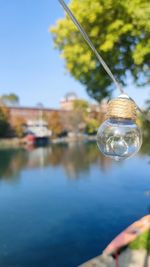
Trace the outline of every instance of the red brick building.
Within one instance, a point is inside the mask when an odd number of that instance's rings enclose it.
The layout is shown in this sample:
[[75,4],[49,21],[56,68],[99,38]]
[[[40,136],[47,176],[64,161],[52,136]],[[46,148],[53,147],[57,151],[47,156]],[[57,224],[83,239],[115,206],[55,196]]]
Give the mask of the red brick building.
[[40,116],[46,117],[48,118],[53,112],[57,112],[59,113],[62,111],[55,109],[44,108],[34,107],[9,107],[10,119],[11,123],[17,119],[15,118],[22,118],[26,123],[29,120],[37,120]]

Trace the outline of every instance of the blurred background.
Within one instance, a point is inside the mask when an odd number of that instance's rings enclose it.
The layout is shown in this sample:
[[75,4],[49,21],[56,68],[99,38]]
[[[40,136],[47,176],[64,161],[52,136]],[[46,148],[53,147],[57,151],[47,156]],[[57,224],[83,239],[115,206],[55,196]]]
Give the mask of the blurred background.
[[[147,214],[150,203],[149,197],[150,145],[150,124],[139,114],[138,123],[143,133],[143,145],[138,155],[124,162],[115,162],[103,156],[98,150],[96,143],[96,135],[98,127],[104,120],[107,109],[108,100],[119,95],[113,84],[69,18],[64,13],[58,1],[51,0],[39,1],[0,0],[0,153],[0,265],[4,267],[40,266],[65,267],[77,266],[87,260],[101,253],[108,243],[122,230],[134,221]],[[146,116],[150,117],[150,3],[146,0],[118,0],[114,1],[108,0],[72,0],[66,2],[69,6],[116,77],[123,85],[125,90],[136,102],[142,109]]]

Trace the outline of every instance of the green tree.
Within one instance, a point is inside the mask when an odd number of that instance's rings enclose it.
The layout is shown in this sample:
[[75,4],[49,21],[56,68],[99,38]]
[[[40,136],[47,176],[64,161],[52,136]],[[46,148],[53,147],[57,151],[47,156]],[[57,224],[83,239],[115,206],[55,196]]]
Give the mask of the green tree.
[[8,94],[5,94],[1,96],[1,98],[2,102],[6,105],[14,105],[12,106],[17,105],[19,104],[19,98],[16,94],[12,93]]
[[141,153],[145,154],[150,155],[150,141],[149,143],[150,137],[150,123],[149,121],[145,119],[145,117],[149,119],[150,119],[150,100],[147,100],[146,102],[147,106],[147,110],[146,108],[144,113],[146,117],[142,116],[141,116],[139,121],[142,128],[143,140],[142,148],[141,149]]
[[0,106],[0,137],[5,137],[7,135],[9,127],[9,112],[7,108],[3,106]]
[[47,119],[48,123],[48,126],[49,128],[52,132],[53,137],[57,137],[58,135],[62,133],[63,129],[63,127],[60,114],[56,111],[53,111]]
[[[150,1],[146,0],[92,0],[83,1],[79,0],[71,0],[69,6],[88,34],[97,49],[101,54],[115,75],[123,84],[127,84],[127,73],[131,73],[130,74],[137,85],[141,85],[146,84],[150,81],[149,77],[150,73]],[[68,16],[65,16],[65,18],[58,20],[56,25],[50,29],[54,38],[55,45],[61,52],[61,56],[65,59],[66,67],[73,76],[83,84],[84,84],[89,95],[99,101],[103,98],[111,94],[113,87],[111,80],[102,68],[90,49],[85,43],[82,37]]]
[[88,110],[88,105],[87,101],[81,99],[77,99],[73,101],[73,103],[72,110],[64,112],[62,112],[61,117],[61,121],[63,125],[65,130],[68,132],[72,132],[76,133],[83,132],[86,126],[86,122],[85,121],[87,116]]
[[87,101],[80,99],[76,99],[75,101],[74,99],[73,106],[73,110],[79,112],[81,112],[83,116],[86,115],[86,114],[88,110],[89,105]]
[[75,127],[72,128],[74,128],[74,132],[78,132],[77,133],[81,131],[82,132],[83,132],[86,126],[86,120],[88,112],[88,109],[89,105],[87,101],[80,99],[76,99],[75,101],[74,99],[73,106],[73,110],[71,114],[71,125]]
[[89,134],[96,134],[97,132],[98,126],[99,128],[99,124],[98,120],[97,120],[93,118],[88,118],[86,128],[86,132]]
[[13,131],[15,135],[16,136],[20,138],[23,137],[24,131],[24,127],[26,123],[25,119],[20,116],[15,116],[15,117],[12,124],[11,125]]

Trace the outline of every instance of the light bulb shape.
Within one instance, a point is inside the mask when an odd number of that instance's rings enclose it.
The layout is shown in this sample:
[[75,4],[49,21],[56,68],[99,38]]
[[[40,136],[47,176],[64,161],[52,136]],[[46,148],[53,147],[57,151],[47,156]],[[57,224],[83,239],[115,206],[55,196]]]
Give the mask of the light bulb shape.
[[142,134],[140,129],[137,125],[133,120],[121,119],[113,119],[111,118],[102,123],[98,130],[97,137],[97,144],[101,152],[106,156],[114,159],[117,160],[125,159],[130,157],[136,154],[139,150],[142,144]]

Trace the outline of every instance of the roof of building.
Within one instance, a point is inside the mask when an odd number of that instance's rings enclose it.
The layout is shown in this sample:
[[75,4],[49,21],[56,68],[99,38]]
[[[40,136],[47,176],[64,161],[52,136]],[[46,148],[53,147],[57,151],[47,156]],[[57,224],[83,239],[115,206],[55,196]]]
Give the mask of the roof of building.
[[65,94],[65,95],[61,100],[61,102],[65,102],[74,100],[78,98],[76,93],[74,92],[69,92]]

